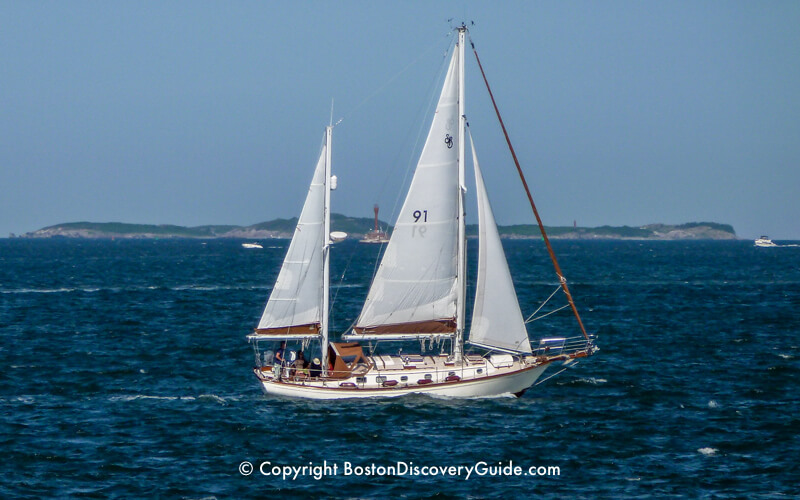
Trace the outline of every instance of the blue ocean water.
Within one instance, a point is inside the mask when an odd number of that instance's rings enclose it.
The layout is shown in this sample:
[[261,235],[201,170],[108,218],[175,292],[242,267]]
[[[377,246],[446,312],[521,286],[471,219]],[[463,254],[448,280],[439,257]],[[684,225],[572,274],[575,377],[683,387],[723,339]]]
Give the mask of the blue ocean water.
[[[309,402],[263,396],[251,371],[254,356],[244,337],[257,322],[288,242],[267,241],[263,250],[245,250],[234,240],[15,240],[0,240],[0,420],[0,498],[82,497],[95,498],[222,498],[306,496],[352,498],[476,498],[508,496],[551,498],[791,498],[800,495],[800,247],[757,249],[749,242],[553,241],[588,329],[599,335],[599,354],[533,389],[519,399],[443,400],[416,395],[387,401]],[[345,329],[358,315],[375,263],[378,247],[345,242],[334,247],[334,329]],[[557,286],[541,241],[509,241],[505,244],[524,313],[531,313]],[[344,475],[345,463],[361,467],[509,465],[523,467],[559,467],[558,476],[436,474]],[[261,463],[290,466],[325,464],[338,466],[336,476],[284,478],[259,473]],[[565,311],[533,325],[532,336],[577,335],[575,322]],[[244,460],[256,467],[250,476],[239,472]]]

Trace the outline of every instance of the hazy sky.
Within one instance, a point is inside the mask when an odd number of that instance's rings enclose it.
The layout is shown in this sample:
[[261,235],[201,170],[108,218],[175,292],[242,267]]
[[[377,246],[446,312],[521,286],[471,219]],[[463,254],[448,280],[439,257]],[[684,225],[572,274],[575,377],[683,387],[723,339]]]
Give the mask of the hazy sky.
[[[431,100],[439,91],[445,52],[451,43],[449,18],[474,22],[471,33],[546,224],[595,226],[712,221],[731,223],[741,238],[767,234],[776,239],[800,238],[800,1],[464,2],[297,1],[277,2],[36,2],[4,0],[0,10],[0,237],[69,221],[243,225],[299,214],[334,100],[334,122],[343,119],[333,132],[333,163],[340,185],[333,198],[334,211],[369,218],[374,202],[382,205],[381,217],[390,221],[430,123]],[[470,53],[467,70],[467,113],[499,224],[534,222]]]

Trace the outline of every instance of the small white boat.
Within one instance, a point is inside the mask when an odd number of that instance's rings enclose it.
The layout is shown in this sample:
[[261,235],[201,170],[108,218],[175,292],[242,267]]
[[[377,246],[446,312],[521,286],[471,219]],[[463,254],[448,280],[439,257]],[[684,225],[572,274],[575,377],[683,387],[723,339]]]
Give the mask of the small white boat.
[[330,238],[332,243],[336,243],[342,241],[343,241],[348,237],[347,233],[339,231],[334,231],[330,232]]
[[242,247],[249,249],[262,249],[263,247],[261,244],[257,243],[242,243]]
[[762,247],[774,247],[778,246],[773,241],[768,238],[768,236],[763,235],[756,239],[755,242],[755,246]]
[[[329,257],[335,234],[330,231],[330,195],[336,180],[331,174],[331,148],[332,126],[327,126],[313,178],[289,248],[258,325],[247,338],[254,346],[256,362],[254,372],[265,393],[311,399],[382,398],[417,393],[454,397],[488,397],[512,394],[518,396],[531,387],[550,365],[561,365],[559,373],[598,351],[593,337],[586,332],[530,194],[519,164],[515,162],[555,270],[554,291],[527,321],[522,314],[481,173],[464,110],[464,57],[467,28],[462,24],[426,142],[405,200],[357,321],[335,342],[329,341]],[[478,261],[471,326],[466,329],[467,267],[465,220],[465,145],[471,144],[476,189],[479,229]],[[578,335],[542,338],[532,345],[526,324],[570,306],[580,328]],[[294,348],[308,353],[312,342],[319,342],[319,357],[308,367],[293,360]],[[568,304],[533,317],[561,290]],[[272,349],[259,347],[263,343],[292,342],[298,346],[281,346],[282,362],[276,363]],[[419,351],[406,354],[402,348],[419,342]]]

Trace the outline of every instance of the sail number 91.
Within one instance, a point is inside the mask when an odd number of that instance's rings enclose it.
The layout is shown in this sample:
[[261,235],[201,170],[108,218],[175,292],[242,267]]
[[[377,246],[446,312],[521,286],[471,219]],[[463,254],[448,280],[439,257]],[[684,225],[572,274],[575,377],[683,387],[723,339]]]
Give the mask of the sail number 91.
[[427,222],[427,215],[428,211],[426,210],[421,211],[419,210],[415,210],[412,215],[415,219],[414,223],[415,222],[420,222],[421,219],[422,221],[423,222]]

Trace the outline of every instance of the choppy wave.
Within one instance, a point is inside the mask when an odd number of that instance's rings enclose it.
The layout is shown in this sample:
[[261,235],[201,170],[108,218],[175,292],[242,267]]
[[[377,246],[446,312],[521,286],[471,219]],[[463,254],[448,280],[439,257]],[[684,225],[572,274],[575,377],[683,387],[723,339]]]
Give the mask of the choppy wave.
[[[240,291],[263,290],[269,290],[273,287],[265,285],[253,285],[244,287],[240,286],[215,285],[186,284],[165,287],[159,286],[140,286],[118,287],[87,287],[83,288],[75,287],[47,288],[30,288],[8,289],[0,289],[0,294],[54,294],[87,293],[106,292],[117,293],[151,291],[176,291],[180,292],[189,291],[203,292],[214,291]],[[335,286],[331,288],[346,288],[351,286]],[[362,285],[353,285],[353,287],[359,287]]]
[[131,395],[122,395],[109,397],[109,401],[123,401],[127,402],[141,400],[152,400],[175,401],[192,401],[197,398],[193,396],[166,396],[158,395],[136,394]]
[[560,384],[572,385],[577,384],[582,384],[597,385],[604,384],[608,382],[608,380],[603,378],[587,377],[589,378],[579,378],[566,380],[558,382]]
[[[800,450],[794,430],[800,425],[796,382],[800,377],[796,335],[800,317],[800,252],[756,251],[749,242],[553,242],[556,251],[567,248],[571,257],[561,259],[585,325],[599,336],[600,353],[517,397],[468,400],[415,395],[384,401],[307,401],[264,396],[251,370],[254,355],[244,336],[262,311],[265,292],[276,278],[283,252],[241,253],[237,242],[93,242],[0,241],[0,449],[4,458],[0,498],[85,496],[127,498],[236,498],[288,496],[474,498],[526,495],[541,498],[731,498],[792,495],[798,487],[791,474]],[[342,463],[387,465],[401,461],[422,465],[507,464],[560,466],[560,478],[508,477],[459,478],[414,476],[306,478],[289,481],[259,475],[242,476],[237,468],[244,460],[292,465]],[[360,313],[379,249],[352,244],[353,258],[338,246],[330,264],[337,278],[348,264],[334,307],[334,332],[342,331]],[[548,297],[555,284],[546,250],[538,241],[504,241],[522,307]],[[577,335],[574,317],[558,314],[530,325],[532,338]],[[467,275],[474,276],[474,259]]]

